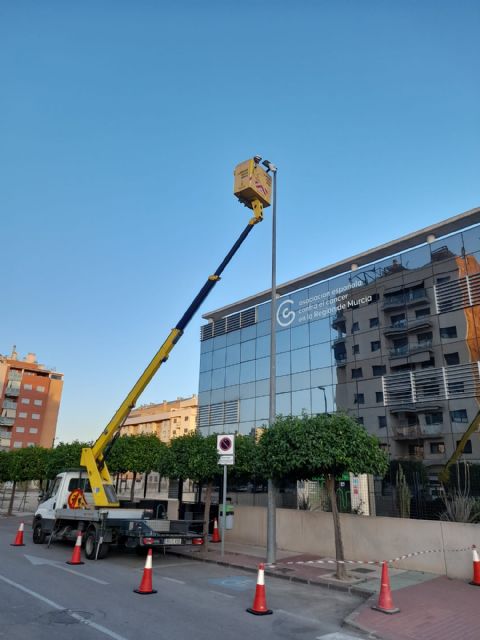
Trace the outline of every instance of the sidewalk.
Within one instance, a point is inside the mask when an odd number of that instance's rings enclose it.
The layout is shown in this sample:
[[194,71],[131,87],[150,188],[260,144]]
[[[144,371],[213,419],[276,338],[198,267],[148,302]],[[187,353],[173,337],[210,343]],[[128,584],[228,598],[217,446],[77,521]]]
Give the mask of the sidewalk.
[[[381,567],[374,565],[348,567],[349,581],[341,582],[334,577],[335,565],[327,563],[322,564],[312,562],[321,559],[325,561],[331,560],[279,549],[277,553],[277,563],[273,566],[266,565],[265,573],[280,578],[309,584],[313,586],[346,591],[364,596],[367,600],[345,620],[346,624],[386,640],[478,640],[480,636],[480,610],[479,604],[480,589],[458,580],[453,580],[434,574],[400,569],[402,563],[397,563],[389,572],[394,604],[401,612],[392,616],[372,610],[371,606],[377,602],[380,583]],[[193,558],[200,561],[212,562],[256,572],[259,562],[265,561],[266,553],[265,548],[225,541],[225,554],[222,559],[220,545],[210,543],[207,553],[201,547],[176,549],[172,553]]]

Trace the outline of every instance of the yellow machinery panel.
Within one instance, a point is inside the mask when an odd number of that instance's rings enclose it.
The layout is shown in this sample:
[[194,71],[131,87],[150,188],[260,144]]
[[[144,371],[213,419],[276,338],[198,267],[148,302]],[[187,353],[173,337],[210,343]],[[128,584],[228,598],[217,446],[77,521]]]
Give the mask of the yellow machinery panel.
[[259,200],[265,208],[271,204],[272,186],[272,178],[259,165],[253,158],[236,165],[234,172],[234,194],[242,203],[253,209],[252,202],[255,200]]

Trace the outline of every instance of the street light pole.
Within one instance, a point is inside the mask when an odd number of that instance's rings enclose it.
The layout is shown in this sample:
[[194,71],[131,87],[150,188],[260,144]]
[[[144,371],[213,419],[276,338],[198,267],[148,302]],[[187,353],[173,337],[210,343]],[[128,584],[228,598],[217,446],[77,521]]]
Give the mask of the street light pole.
[[[269,402],[269,427],[274,424],[276,416],[276,307],[276,231],[276,208],[277,198],[276,189],[277,167],[267,160],[263,160],[263,165],[267,167],[267,173],[271,172],[273,177],[272,192],[273,196],[272,209],[272,250],[271,273],[271,325],[270,348],[270,379]],[[275,499],[276,493],[274,484],[272,479],[268,479],[267,510],[267,563],[273,564],[276,560],[276,508]]]
[[317,388],[323,391],[324,398],[324,402],[325,410],[324,412],[326,416],[327,413],[327,405],[326,392],[325,387],[321,386],[318,386]]

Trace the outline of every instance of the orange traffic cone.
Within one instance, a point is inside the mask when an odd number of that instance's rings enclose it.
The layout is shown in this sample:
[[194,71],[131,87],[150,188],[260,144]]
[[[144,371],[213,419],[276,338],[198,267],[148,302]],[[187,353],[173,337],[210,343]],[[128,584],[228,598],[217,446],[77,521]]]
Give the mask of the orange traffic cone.
[[388,566],[386,562],[382,563],[381,587],[377,605],[372,607],[372,609],[380,611],[384,613],[391,614],[399,612],[401,610],[394,606],[391,593],[388,570]]
[[474,544],[472,548],[473,550],[473,576],[472,580],[469,584],[476,586],[480,586],[480,559],[477,550]]
[[74,547],[71,559],[65,563],[72,565],[80,565],[85,563],[81,559],[82,532],[78,530],[76,542]]
[[24,524],[22,521],[20,524],[13,543],[11,543],[11,546],[25,546],[23,541],[24,529]]
[[142,578],[141,583],[138,589],[134,589],[134,592],[142,595],[158,593],[152,587],[152,549],[149,549]]
[[220,543],[221,541],[218,528],[217,518],[214,519],[214,524],[213,533],[211,541],[213,543]]
[[274,613],[267,608],[266,599],[265,589],[264,574],[264,562],[259,564],[256,589],[253,603],[252,607],[247,609],[247,612],[251,613],[255,615],[268,615]]

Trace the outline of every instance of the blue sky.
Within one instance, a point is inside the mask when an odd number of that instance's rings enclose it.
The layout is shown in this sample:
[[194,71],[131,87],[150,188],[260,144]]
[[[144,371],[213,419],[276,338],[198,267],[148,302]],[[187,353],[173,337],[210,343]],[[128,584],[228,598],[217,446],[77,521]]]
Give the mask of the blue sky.
[[[272,2],[217,0],[170,2],[138,0],[24,1],[0,3],[0,194],[2,286],[0,353],[9,353],[14,343],[22,356],[31,351],[66,375],[57,436],[63,440],[95,438],[210,273],[215,269],[248,220],[248,213],[232,196],[233,167],[257,153],[278,165],[278,282],[285,281],[479,205],[480,96],[478,35],[480,24],[480,4],[476,1],[322,1]],[[269,287],[270,278],[270,216],[254,230],[204,306],[203,313]],[[155,402],[197,392],[200,313],[140,401]]]

